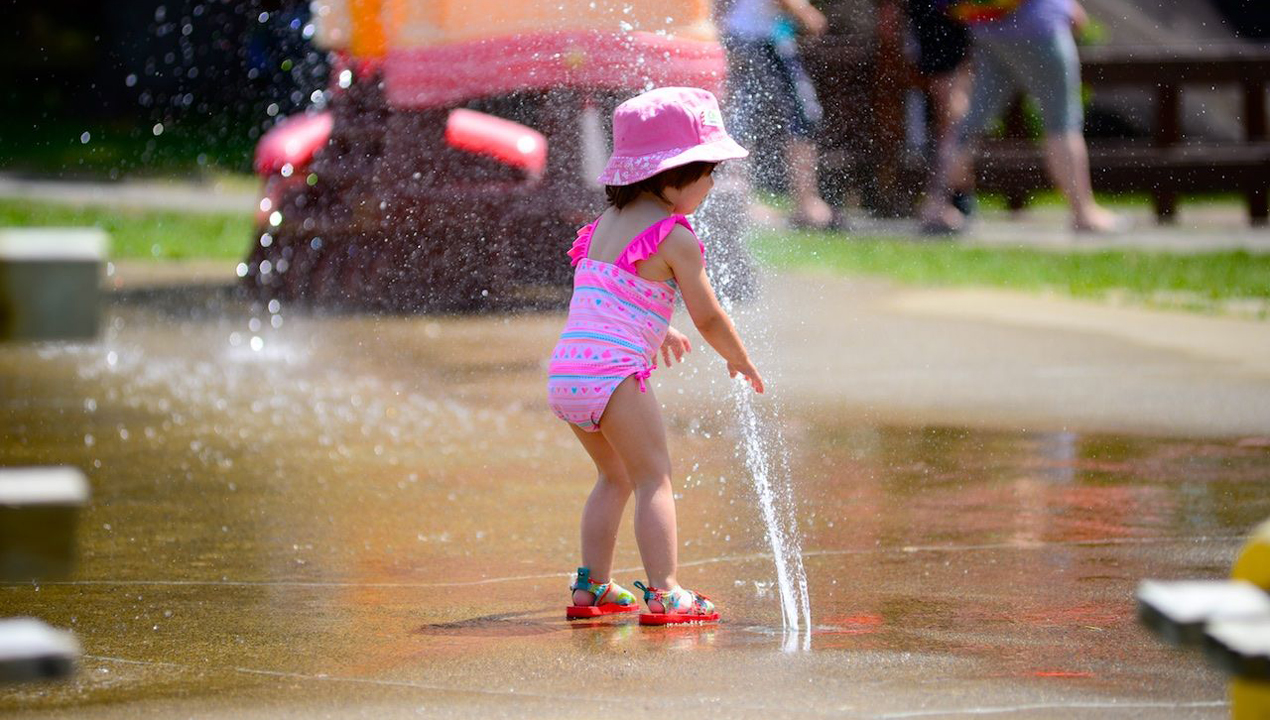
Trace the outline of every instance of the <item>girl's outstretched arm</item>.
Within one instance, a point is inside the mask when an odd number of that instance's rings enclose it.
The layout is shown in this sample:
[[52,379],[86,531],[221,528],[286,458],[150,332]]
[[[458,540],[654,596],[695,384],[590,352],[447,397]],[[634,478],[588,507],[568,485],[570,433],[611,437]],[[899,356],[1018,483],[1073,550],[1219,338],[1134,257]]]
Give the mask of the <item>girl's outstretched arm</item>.
[[693,323],[703,337],[725,360],[730,377],[742,374],[758,394],[764,391],[763,380],[754,366],[730,318],[720,305],[708,279],[697,239],[685,228],[677,225],[662,243],[658,252],[671,269]]

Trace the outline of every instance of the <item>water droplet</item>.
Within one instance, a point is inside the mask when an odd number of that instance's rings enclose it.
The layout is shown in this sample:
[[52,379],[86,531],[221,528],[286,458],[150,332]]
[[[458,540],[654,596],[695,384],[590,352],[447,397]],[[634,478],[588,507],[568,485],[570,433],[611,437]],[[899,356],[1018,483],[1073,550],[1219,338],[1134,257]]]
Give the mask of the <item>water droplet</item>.
[[91,139],[91,132],[86,131],[81,134],[80,139],[81,144],[88,144]]
[[162,135],[164,131],[164,127],[162,123],[157,123],[152,127],[152,132],[155,137]]

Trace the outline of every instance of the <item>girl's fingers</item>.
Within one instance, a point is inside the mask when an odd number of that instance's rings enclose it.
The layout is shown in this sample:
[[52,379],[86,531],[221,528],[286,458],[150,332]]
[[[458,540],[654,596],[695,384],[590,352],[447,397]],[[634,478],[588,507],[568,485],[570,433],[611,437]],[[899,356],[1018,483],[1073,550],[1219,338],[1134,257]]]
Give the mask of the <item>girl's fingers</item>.
[[752,386],[756,393],[763,394],[764,388],[761,378],[755,375],[748,378]]

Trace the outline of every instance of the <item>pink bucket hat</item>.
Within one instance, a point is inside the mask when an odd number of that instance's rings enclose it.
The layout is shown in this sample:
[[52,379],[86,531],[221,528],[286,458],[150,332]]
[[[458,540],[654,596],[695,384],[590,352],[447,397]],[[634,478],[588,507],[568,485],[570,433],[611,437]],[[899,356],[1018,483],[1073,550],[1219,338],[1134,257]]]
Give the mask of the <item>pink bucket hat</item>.
[[649,91],[621,103],[614,111],[613,126],[614,152],[598,179],[601,184],[618,186],[632,184],[672,168],[699,161],[715,162],[746,157],[748,152],[733,140],[724,129],[721,113],[715,96],[706,90],[687,87],[665,87]]

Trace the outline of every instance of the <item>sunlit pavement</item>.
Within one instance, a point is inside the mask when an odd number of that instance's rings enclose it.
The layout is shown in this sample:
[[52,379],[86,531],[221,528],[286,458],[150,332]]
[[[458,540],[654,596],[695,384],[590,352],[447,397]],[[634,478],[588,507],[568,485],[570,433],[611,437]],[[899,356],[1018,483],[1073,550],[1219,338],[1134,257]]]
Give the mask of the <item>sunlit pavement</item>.
[[[1142,204],[1113,208],[1125,224],[1120,231],[1109,233],[1085,233],[1072,231],[1066,208],[1053,205],[1033,207],[1014,213],[1001,209],[986,209],[972,218],[964,232],[958,235],[926,237],[929,241],[954,242],[961,245],[1001,248],[1028,248],[1064,252],[1092,252],[1104,250],[1138,250],[1191,253],[1242,250],[1254,253],[1270,253],[1270,229],[1264,226],[1251,226],[1244,206],[1237,201],[1228,202],[1183,204],[1173,223],[1159,224],[1149,206]],[[920,235],[917,223],[911,220],[870,219],[861,217],[851,224],[851,237],[859,239]]]
[[[95,494],[81,525],[82,561],[68,582],[0,587],[0,615],[32,614],[77,632],[87,655],[74,681],[0,690],[0,714],[16,717],[550,717],[661,713],[715,717],[1225,717],[1225,680],[1198,657],[1167,648],[1136,624],[1132,590],[1141,578],[1223,577],[1249,528],[1270,514],[1270,360],[1266,324],[1130,310],[1010,295],[916,291],[810,275],[771,279],[767,299],[738,318],[772,384],[763,406],[780,419],[800,508],[814,622],[811,638],[782,635],[770,561],[740,462],[722,365],[700,346],[687,366],[654,372],[654,386],[666,407],[680,500],[683,582],[716,598],[725,618],[716,628],[646,629],[623,622],[571,626],[562,619],[569,571],[576,565],[576,523],[593,471],[569,432],[543,408],[543,363],[563,318],[556,313],[375,319],[248,307],[211,290],[133,299],[111,305],[99,344],[0,348],[0,464],[72,463],[88,471]],[[628,526],[620,537],[617,579],[628,583],[642,575]]]

